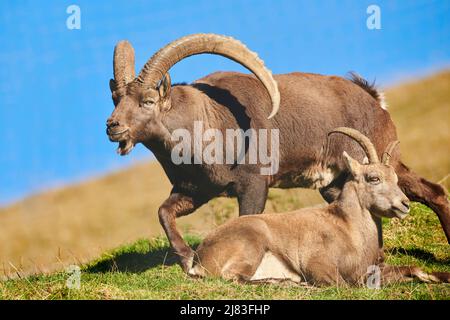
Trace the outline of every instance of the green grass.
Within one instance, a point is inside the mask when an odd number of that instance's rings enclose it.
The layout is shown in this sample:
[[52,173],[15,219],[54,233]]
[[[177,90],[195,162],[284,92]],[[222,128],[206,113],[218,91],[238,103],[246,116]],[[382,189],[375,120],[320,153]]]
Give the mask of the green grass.
[[[450,284],[426,284],[415,282],[387,286],[381,289],[342,287],[310,288],[293,286],[271,285],[243,285],[219,279],[191,279],[182,272],[169,248],[166,239],[157,238],[150,240],[143,239],[104,254],[99,259],[81,267],[81,289],[68,289],[66,285],[67,273],[62,272],[19,279],[8,280],[0,283],[0,298],[5,299],[445,299],[450,300]],[[384,233],[387,258],[388,263],[400,265],[411,264],[418,265],[429,271],[433,270],[450,272],[450,250],[435,214],[425,207],[415,204],[409,217],[402,221],[394,220],[384,221]],[[200,242],[200,238],[187,235],[186,239],[190,245],[195,246]]]

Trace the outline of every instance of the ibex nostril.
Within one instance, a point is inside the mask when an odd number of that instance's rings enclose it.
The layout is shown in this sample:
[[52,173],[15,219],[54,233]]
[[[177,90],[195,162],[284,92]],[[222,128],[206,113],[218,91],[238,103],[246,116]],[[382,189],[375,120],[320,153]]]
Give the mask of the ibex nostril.
[[106,126],[109,128],[114,127],[119,125],[119,123],[117,121],[109,120],[106,122]]

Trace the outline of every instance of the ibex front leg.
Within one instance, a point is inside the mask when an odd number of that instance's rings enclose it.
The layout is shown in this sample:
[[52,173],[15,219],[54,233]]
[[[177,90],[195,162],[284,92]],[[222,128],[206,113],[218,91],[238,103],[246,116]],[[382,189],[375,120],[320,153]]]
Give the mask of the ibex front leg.
[[191,197],[178,193],[172,193],[164,202],[159,209],[158,213],[160,222],[167,236],[171,246],[175,252],[180,258],[180,265],[186,273],[191,267],[194,255],[194,251],[186,244],[176,227],[176,218],[190,214],[198,208],[198,207],[205,202],[198,202]]

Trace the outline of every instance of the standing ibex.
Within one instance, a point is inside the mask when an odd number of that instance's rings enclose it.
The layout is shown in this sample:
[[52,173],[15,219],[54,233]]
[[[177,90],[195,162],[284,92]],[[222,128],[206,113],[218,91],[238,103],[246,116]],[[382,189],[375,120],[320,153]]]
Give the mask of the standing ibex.
[[360,284],[365,280],[368,270],[374,271],[378,266],[382,282],[402,281],[414,278],[428,282],[450,282],[450,273],[437,273],[427,274],[418,268],[409,266],[396,267],[379,264],[379,247],[378,242],[379,232],[374,217],[401,218],[405,217],[409,210],[409,200],[397,185],[398,180],[393,167],[389,165],[389,155],[396,146],[396,142],[390,143],[380,163],[375,149],[369,139],[356,130],[349,128],[337,128],[330,133],[342,133],[356,140],[363,148],[367,154],[370,163],[361,165],[344,151],[343,156],[349,175],[338,198],[326,207],[320,208],[307,208],[292,212],[239,217],[220,226],[204,239],[198,249],[194,265],[188,273],[194,276],[215,276],[242,281],[274,282],[287,280],[321,285],[341,283]]
[[[363,155],[353,143],[337,138],[328,155],[327,165],[323,166],[322,142],[332,128],[340,126],[352,127],[362,132],[372,140],[377,151],[381,152],[389,142],[397,139],[395,128],[389,114],[383,107],[379,93],[364,80],[356,76],[349,80],[339,77],[300,73],[295,73],[273,76],[256,54],[250,51],[240,42],[229,37],[211,34],[195,34],[178,39],[159,50],[144,66],[139,75],[135,78],[134,53],[132,46],[126,41],[119,42],[114,51],[114,79],[110,83],[115,109],[107,123],[107,132],[111,141],[119,143],[118,152],[122,155],[128,154],[137,143],[142,143],[151,150],[164,169],[173,187],[170,195],[161,206],[158,213],[160,221],[174,250],[180,256],[183,269],[187,270],[192,263],[193,251],[186,244],[176,228],[176,218],[189,214],[213,198],[220,196],[238,197],[240,215],[261,213],[264,209],[269,187],[289,188],[294,187],[317,188],[328,203],[337,198],[348,175],[348,171],[341,158],[342,150],[346,150],[355,158],[361,160]],[[192,132],[195,121],[203,121],[207,127],[224,131],[228,129],[279,129],[279,170],[275,175],[260,175],[260,164],[174,164],[171,159],[171,150],[177,142],[171,140],[171,135],[176,129],[183,128]],[[400,187],[411,200],[424,203],[435,211],[440,220],[448,240],[450,240],[450,209],[445,189],[418,176],[401,163],[399,151],[392,154],[392,164],[398,174]],[[234,60],[253,72],[256,76],[233,72],[217,72],[188,85],[171,85],[168,71],[174,64],[187,57],[204,53],[218,54]],[[269,120],[267,116],[272,108],[271,116],[275,115],[280,105],[282,110]]]

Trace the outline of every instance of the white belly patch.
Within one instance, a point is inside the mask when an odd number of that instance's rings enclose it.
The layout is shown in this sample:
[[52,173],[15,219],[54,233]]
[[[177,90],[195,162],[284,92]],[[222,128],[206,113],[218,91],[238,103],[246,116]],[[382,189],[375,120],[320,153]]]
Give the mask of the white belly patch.
[[293,272],[289,269],[287,267],[282,261],[269,251],[265,253],[265,254],[262,260],[255,273],[250,280],[276,279],[290,280],[294,282],[301,282],[301,279],[299,275]]

